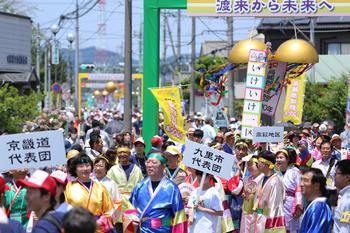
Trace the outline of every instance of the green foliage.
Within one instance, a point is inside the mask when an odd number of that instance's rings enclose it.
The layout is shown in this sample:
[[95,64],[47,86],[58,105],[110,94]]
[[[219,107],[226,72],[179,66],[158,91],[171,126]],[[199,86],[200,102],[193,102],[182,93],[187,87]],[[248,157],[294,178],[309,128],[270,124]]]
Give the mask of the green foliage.
[[[228,62],[227,58],[223,57],[216,56],[210,55],[206,55],[199,57],[196,61],[195,69],[196,71],[195,83],[197,84],[197,89],[201,89],[204,88],[199,86],[201,75],[203,72],[204,71],[206,72],[214,69]],[[204,85],[206,85],[206,82],[204,82]]]
[[321,122],[325,120],[332,120],[336,124],[335,129],[339,131],[343,129],[345,122],[345,114],[347,94],[348,89],[347,84],[347,79],[344,75],[339,79],[334,79],[329,81],[327,85],[316,83],[312,83],[308,82],[306,85],[305,99],[304,103],[303,120],[313,122]]
[[26,121],[35,118],[39,114],[39,110],[36,106],[43,98],[43,94],[31,93],[30,95],[26,95],[20,96],[18,90],[14,87],[6,84],[0,88],[0,129],[9,133],[17,133],[21,132],[22,126]]

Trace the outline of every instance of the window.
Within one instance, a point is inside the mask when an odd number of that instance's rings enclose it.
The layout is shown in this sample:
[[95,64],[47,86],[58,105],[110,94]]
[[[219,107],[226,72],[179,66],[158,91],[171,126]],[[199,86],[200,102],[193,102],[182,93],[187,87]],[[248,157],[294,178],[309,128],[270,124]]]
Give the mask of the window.
[[331,55],[348,54],[350,54],[350,43],[329,43],[328,46],[328,54]]

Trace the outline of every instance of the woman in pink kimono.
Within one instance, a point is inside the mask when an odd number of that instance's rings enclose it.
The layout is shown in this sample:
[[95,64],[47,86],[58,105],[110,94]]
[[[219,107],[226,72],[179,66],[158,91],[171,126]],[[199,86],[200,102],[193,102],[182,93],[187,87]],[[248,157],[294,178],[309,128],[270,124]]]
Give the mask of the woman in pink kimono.
[[282,182],[274,171],[275,164],[276,160],[275,158],[275,154],[269,151],[261,151],[258,156],[258,169],[263,175],[261,188],[258,188],[257,192],[258,192],[257,198],[255,198],[253,210],[255,211],[254,215],[255,219],[254,223],[250,228],[249,232],[254,232],[258,233],[262,232],[267,233],[271,232],[276,233],[286,233],[285,224],[285,220],[283,212],[284,187]]
[[283,149],[277,152],[276,157],[276,163],[278,171],[279,176],[283,182],[285,191],[285,196],[283,209],[285,217],[286,227],[287,232],[294,233],[299,230],[299,218],[303,211],[302,203],[301,182],[301,174],[300,170],[296,167],[294,165],[296,158],[296,153],[294,149],[288,149]]
[[243,179],[243,184],[244,184],[242,196],[244,200],[242,208],[242,217],[240,225],[240,233],[248,233],[250,228],[254,222],[254,213],[253,208],[254,204],[254,200],[257,196],[258,187],[261,187],[263,175],[260,172],[257,167],[258,162],[257,157],[251,154],[243,157],[242,161],[246,162],[248,171],[249,171],[249,175]]

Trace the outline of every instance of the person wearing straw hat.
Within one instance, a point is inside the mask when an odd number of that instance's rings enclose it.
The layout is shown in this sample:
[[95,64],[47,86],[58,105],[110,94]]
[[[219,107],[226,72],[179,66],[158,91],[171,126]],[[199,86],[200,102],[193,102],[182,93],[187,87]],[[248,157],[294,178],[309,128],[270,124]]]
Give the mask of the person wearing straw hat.
[[134,232],[138,228],[139,232],[153,232],[164,233],[173,232],[180,233],[187,232],[187,224],[185,212],[180,191],[176,184],[167,178],[164,174],[167,162],[166,158],[162,152],[154,152],[149,155],[146,164],[148,177],[144,179],[136,186],[131,195],[130,200],[135,209],[131,209],[125,212],[123,216],[124,220],[124,232]]
[[255,210],[253,228],[254,232],[286,232],[285,227],[285,220],[283,210],[284,188],[282,182],[274,171],[276,159],[275,158],[275,154],[269,151],[261,151],[258,156],[258,168],[260,172],[264,174],[261,188],[258,189],[258,194],[254,202],[254,212]]
[[165,169],[165,173],[168,179],[172,180],[174,183],[178,185],[184,182],[187,175],[185,171],[184,170],[180,168],[179,164],[181,157],[181,153],[179,149],[175,146],[168,146],[165,152],[164,153],[167,158],[167,166]]
[[107,174],[108,171],[111,167],[112,166],[107,158],[103,156],[100,156],[95,159],[94,164],[94,172],[93,179],[103,184],[107,190],[110,196],[113,203],[114,208],[113,211],[112,218],[115,222],[120,217],[122,206],[122,198],[118,190],[118,186],[117,183],[108,177]]

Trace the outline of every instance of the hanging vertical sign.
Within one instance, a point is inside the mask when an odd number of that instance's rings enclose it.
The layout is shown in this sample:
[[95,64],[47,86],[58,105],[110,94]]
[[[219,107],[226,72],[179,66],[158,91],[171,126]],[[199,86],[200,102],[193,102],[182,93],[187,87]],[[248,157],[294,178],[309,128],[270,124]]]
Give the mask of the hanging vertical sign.
[[247,70],[247,74],[245,94],[244,104],[242,118],[242,130],[241,132],[242,138],[251,139],[253,138],[253,128],[259,126],[261,117],[263,95],[265,86],[266,79],[267,63],[267,52],[263,50],[250,50]]
[[281,81],[285,78],[284,77],[286,70],[287,63],[285,62],[281,62],[272,60],[268,62],[268,69],[266,79],[266,87],[269,90],[265,90],[263,95],[262,110],[262,114],[264,114],[270,116],[274,116],[275,114],[280,97],[282,90],[282,85]]
[[305,86],[305,74],[302,74],[296,78],[292,79],[291,84],[287,85],[286,99],[284,107],[283,123],[284,122],[292,121],[295,124],[301,124],[302,120],[302,115],[304,98]]
[[54,40],[52,45],[52,49],[51,53],[52,55],[52,59],[51,63],[54,65],[60,64],[59,63],[59,42],[58,40]]
[[345,122],[347,127],[350,127],[350,77],[349,75],[348,82],[348,95],[347,99],[346,114],[346,122]]

